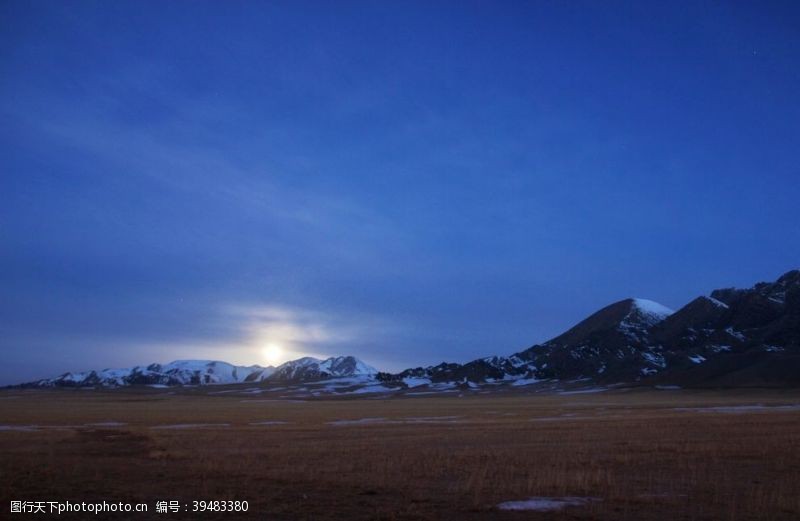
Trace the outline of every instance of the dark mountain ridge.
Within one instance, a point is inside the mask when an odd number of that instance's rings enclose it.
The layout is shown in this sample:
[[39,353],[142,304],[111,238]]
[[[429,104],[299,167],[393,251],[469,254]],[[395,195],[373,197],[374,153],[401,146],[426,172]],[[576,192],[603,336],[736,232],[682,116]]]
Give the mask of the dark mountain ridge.
[[428,378],[435,382],[489,382],[503,380],[590,379],[600,383],[633,382],[679,383],[734,385],[800,383],[800,352],[800,270],[791,270],[774,282],[761,282],[748,289],[727,288],[715,290],[708,296],[700,296],[675,312],[657,303],[641,299],[627,299],[611,304],[588,317],[561,335],[507,357],[496,356],[474,360],[464,364],[448,363],[405,370],[397,374],[380,373],[378,377],[385,381],[399,381],[405,378]]

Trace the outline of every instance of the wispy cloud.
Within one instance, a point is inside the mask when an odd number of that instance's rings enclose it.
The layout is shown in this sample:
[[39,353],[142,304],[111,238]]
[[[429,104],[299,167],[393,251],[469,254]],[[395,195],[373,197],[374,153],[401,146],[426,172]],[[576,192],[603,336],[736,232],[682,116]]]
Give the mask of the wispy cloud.
[[[169,112],[156,122],[131,121],[119,113],[126,96],[118,82],[106,79],[88,88],[93,102],[88,105],[53,97],[46,109],[35,103],[36,97],[1,103],[2,112],[37,139],[56,147],[80,153],[93,164],[92,170],[81,173],[115,186],[151,186],[155,195],[181,203],[191,200],[191,212],[203,206],[247,227],[265,229],[295,244],[309,255],[318,254],[367,269],[381,259],[398,257],[417,239],[396,219],[357,199],[335,183],[323,182],[319,178],[335,177],[322,158],[309,159],[302,145],[282,136],[283,131],[267,123],[254,122],[243,105],[212,99],[180,100],[171,96],[169,87],[153,77],[139,80],[137,91],[158,99],[156,105],[169,107]],[[251,135],[229,135],[227,131],[241,127],[255,130]]]

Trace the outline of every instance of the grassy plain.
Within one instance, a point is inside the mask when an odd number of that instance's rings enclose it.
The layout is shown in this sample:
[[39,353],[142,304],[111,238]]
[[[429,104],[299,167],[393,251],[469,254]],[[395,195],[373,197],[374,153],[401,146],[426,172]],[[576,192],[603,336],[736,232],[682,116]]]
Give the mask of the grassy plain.
[[[604,520],[800,520],[800,409],[800,391],[672,391],[634,390],[587,394],[524,394],[404,397],[287,401],[161,389],[107,391],[39,390],[0,391],[0,517],[8,517],[10,500],[124,501],[149,503],[150,514],[61,515],[59,519],[88,519],[447,520],[595,519]],[[154,513],[156,500],[180,501],[244,499],[250,503],[248,513]],[[496,509],[499,503],[533,496],[575,496],[600,499],[556,512],[509,512]]]

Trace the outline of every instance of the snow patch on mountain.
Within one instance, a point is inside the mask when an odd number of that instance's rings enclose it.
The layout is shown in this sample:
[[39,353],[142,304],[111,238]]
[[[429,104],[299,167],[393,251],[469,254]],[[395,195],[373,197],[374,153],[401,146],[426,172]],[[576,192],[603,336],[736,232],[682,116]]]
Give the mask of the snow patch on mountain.
[[650,300],[638,298],[634,298],[633,301],[634,307],[646,317],[652,319],[655,323],[660,321],[674,313],[675,311],[657,302]]
[[707,296],[705,296],[701,297],[709,301],[718,307],[723,308],[728,310],[729,306],[723,302],[715,298]]

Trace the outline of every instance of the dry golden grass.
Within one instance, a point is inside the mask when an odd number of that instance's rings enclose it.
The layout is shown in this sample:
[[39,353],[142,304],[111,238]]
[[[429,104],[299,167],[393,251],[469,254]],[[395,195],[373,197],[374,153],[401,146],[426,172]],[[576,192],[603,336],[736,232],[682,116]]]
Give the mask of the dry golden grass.
[[[147,502],[153,510],[156,500],[233,499],[250,501],[247,515],[205,513],[102,515],[95,518],[327,520],[332,519],[468,519],[800,520],[800,410],[768,408],[732,413],[675,410],[685,408],[754,404],[775,405],[800,403],[798,391],[659,392],[641,391],[570,395],[453,396],[378,400],[262,401],[229,395],[177,394],[153,390],[105,392],[69,391],[8,391],[0,393],[0,425],[69,426],[28,432],[0,431],[0,513],[7,514],[10,499]],[[553,513],[499,511],[494,506],[503,501],[525,499],[532,496],[589,496],[603,500]],[[159,430],[152,427],[181,424],[230,424],[230,426]],[[381,417],[387,420],[338,425],[327,422]],[[281,420],[287,424],[255,426],[250,423]],[[91,426],[87,423],[125,422],[116,426]],[[424,422],[407,418],[446,417]]]

